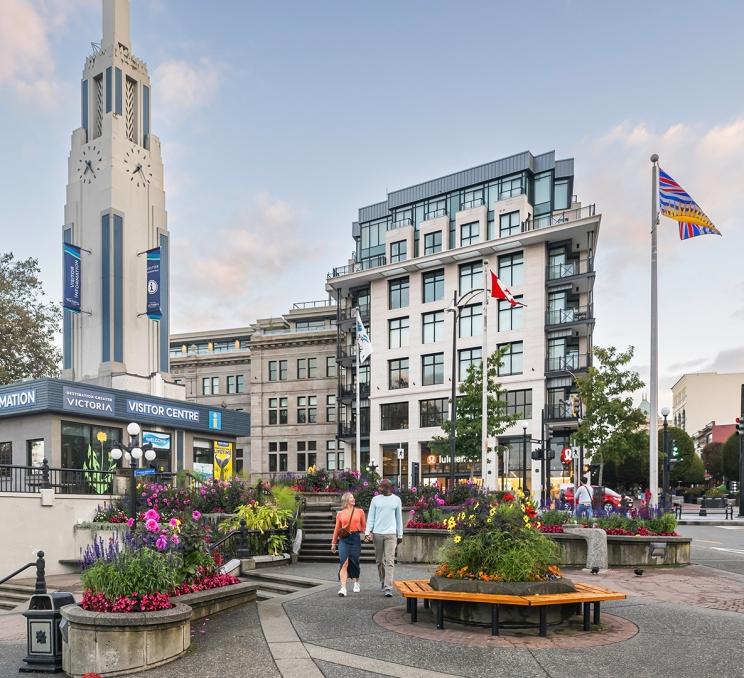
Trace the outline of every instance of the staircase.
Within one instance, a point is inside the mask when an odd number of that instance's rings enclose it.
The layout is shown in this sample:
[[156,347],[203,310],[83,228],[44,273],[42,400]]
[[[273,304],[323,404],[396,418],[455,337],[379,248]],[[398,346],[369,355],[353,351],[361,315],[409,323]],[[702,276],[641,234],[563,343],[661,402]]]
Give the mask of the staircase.
[[4,584],[0,586],[0,614],[13,610],[20,605],[28,601],[31,596],[36,592],[33,586],[25,586],[10,584]]
[[260,570],[240,577],[241,581],[257,585],[256,594],[257,600],[261,601],[286,595],[302,590],[320,585],[328,584],[329,581],[291,575],[280,572],[275,572]]
[[[330,546],[335,524],[335,516],[340,507],[330,503],[326,505],[318,505],[310,506],[302,515],[302,523],[303,537],[299,557],[299,561],[312,562],[331,562],[338,563],[338,555],[331,553]],[[375,563],[373,544],[362,542],[360,563]]]

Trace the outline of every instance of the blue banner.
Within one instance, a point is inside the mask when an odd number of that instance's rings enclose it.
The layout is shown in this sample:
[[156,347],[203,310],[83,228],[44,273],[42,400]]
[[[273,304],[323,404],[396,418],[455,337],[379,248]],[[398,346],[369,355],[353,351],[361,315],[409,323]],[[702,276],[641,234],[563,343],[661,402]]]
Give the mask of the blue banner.
[[81,308],[81,261],[80,248],[66,242],[63,247],[63,269],[64,273],[63,294],[63,307],[74,312],[80,312]]
[[159,321],[162,316],[160,292],[160,275],[161,269],[160,265],[161,259],[160,254],[160,248],[155,248],[147,251],[147,316],[153,320]]

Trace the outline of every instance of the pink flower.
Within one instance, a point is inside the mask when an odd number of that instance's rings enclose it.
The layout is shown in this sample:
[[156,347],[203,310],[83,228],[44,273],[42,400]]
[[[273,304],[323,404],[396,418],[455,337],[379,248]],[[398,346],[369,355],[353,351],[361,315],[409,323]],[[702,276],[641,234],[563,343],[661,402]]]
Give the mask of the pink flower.
[[134,525],[134,519],[132,518],[130,518],[126,520],[127,527],[132,528]]
[[174,546],[179,544],[180,543],[180,539],[177,535],[173,535],[171,538],[171,542]]
[[192,519],[196,521],[200,520],[200,519],[202,515],[198,510],[194,510],[192,513]]
[[174,528],[178,527],[179,522],[177,518],[171,518],[169,522],[170,527]]
[[156,540],[155,545],[158,550],[162,551],[166,549],[168,545],[168,541],[166,537],[162,535]]
[[151,532],[157,532],[159,529],[159,523],[155,520],[151,518],[146,520],[145,524],[146,530],[150,531]]
[[154,509],[149,509],[145,514],[145,519],[148,520],[153,519],[151,520],[159,521],[160,517],[159,513]]
[[415,487],[411,487],[410,490],[412,493],[416,493],[417,492],[417,488]]

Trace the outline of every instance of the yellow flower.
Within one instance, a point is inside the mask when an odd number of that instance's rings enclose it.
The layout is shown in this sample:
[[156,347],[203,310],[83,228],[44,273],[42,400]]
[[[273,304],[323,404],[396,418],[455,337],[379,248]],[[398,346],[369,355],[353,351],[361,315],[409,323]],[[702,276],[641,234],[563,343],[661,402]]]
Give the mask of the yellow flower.
[[461,542],[462,538],[460,535],[456,535],[453,539],[453,540],[455,544],[459,544]]
[[493,517],[496,513],[497,511],[496,507],[492,507],[489,511],[489,516]]
[[492,524],[493,520],[490,516],[486,521],[488,524]]

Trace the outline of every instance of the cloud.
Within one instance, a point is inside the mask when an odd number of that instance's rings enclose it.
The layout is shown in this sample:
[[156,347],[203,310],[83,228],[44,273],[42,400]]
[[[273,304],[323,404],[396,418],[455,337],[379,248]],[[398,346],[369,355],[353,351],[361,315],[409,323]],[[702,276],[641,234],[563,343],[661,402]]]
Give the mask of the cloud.
[[58,110],[61,99],[67,99],[72,87],[57,75],[50,42],[50,34],[62,28],[77,11],[90,4],[90,0],[52,0],[42,3],[29,0],[1,0],[0,5],[0,91],[8,90],[23,102],[33,102],[35,106],[48,111]]
[[198,63],[194,64],[181,59],[172,59],[159,63],[153,74],[153,79],[158,95],[154,101],[161,119],[173,123],[186,114],[196,109],[206,107],[212,102],[220,84],[223,66],[203,57]]
[[737,347],[726,349],[719,352],[707,366],[701,371],[706,372],[744,372],[744,347]]
[[203,225],[198,237],[187,240],[181,235],[174,243],[174,302],[173,317],[177,318],[179,327],[191,329],[238,326],[252,322],[257,318],[274,316],[287,310],[279,304],[306,298],[309,289],[322,289],[325,251],[321,239],[308,241],[299,235],[309,231],[307,210],[266,194],[260,194],[250,203],[238,209],[225,223],[230,225],[211,229]]

